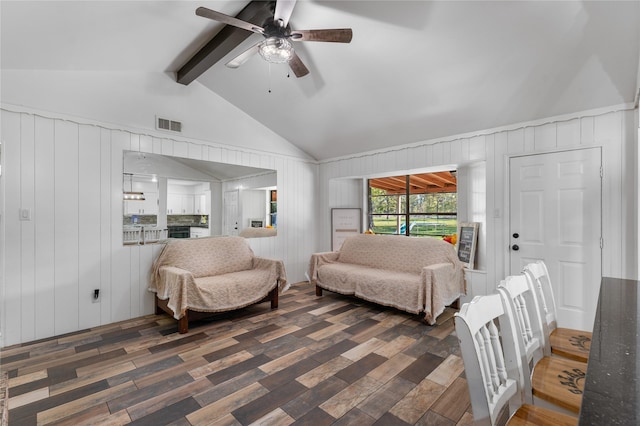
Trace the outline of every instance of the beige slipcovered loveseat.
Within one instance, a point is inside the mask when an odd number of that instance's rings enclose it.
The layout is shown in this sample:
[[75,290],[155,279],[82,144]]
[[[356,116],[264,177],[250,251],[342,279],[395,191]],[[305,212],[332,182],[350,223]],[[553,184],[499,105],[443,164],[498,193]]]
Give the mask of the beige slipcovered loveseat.
[[351,295],[383,305],[397,308],[415,314],[423,313],[425,321],[429,324],[434,324],[437,316],[443,312],[446,306],[451,304],[466,293],[463,265],[459,260],[452,245],[439,239],[423,237],[412,237],[393,235],[381,235],[361,234],[348,237],[343,243],[339,251],[312,254],[310,262],[310,282],[316,286],[316,294],[321,297],[323,289],[347,295]]
[[186,333],[188,329],[188,321],[202,317],[212,313],[234,310],[259,302],[270,300],[272,309],[278,308],[278,292],[286,291],[287,282],[283,261],[256,257],[247,242],[243,237],[226,236],[191,239],[177,239],[169,240],[153,265],[149,290],[156,293],[156,313],[167,312],[178,320],[179,333]]

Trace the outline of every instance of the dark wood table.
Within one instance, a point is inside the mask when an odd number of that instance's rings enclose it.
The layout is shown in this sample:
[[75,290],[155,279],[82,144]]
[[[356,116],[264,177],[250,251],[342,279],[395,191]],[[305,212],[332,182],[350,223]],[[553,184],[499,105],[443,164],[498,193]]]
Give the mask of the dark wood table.
[[593,332],[593,337],[588,364],[583,397],[579,418],[579,425],[640,425],[640,302],[640,281],[603,277],[601,285]]

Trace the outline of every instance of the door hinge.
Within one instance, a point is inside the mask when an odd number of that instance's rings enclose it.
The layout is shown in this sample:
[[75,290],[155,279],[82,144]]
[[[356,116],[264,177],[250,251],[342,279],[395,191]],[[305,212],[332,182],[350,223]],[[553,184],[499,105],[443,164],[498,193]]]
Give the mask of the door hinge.
[[603,239],[604,238],[600,237],[600,248],[603,249],[604,244]]

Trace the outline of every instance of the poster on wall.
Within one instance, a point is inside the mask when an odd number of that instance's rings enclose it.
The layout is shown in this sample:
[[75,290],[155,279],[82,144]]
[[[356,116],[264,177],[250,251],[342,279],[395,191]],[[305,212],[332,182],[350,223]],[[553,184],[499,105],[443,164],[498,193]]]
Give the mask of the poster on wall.
[[469,269],[474,269],[475,265],[475,255],[477,242],[477,238],[479,226],[479,222],[475,222],[471,223],[458,223],[458,236],[456,248],[457,250],[459,260]]
[[264,225],[264,221],[261,219],[249,219],[249,226],[252,228],[262,228]]
[[332,251],[336,251],[340,249],[341,245],[348,236],[361,233],[361,208],[331,208]]

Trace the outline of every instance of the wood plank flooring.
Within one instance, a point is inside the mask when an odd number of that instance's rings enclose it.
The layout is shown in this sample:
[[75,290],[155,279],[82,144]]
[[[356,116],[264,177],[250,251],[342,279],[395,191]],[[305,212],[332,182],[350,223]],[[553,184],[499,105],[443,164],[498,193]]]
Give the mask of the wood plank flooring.
[[280,309],[271,311],[268,302],[192,324],[187,334],[178,334],[176,321],[165,315],[151,315],[26,344],[4,348],[0,353],[1,367],[9,376],[8,423],[13,426],[43,424],[68,425],[251,425],[465,425],[473,423],[468,391],[450,309],[441,316],[436,326],[427,326],[416,316],[356,299],[327,292],[316,298],[312,285],[298,282],[280,298]]

